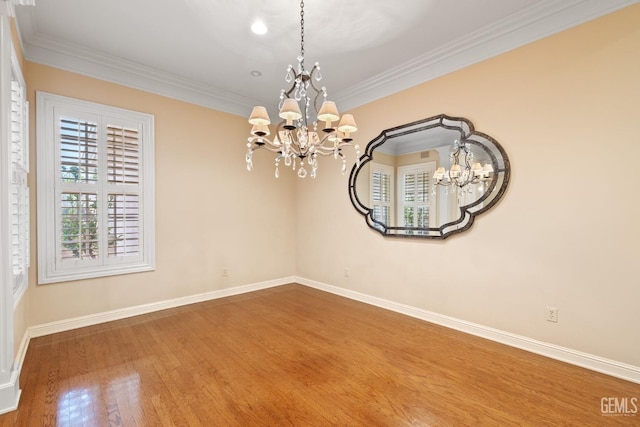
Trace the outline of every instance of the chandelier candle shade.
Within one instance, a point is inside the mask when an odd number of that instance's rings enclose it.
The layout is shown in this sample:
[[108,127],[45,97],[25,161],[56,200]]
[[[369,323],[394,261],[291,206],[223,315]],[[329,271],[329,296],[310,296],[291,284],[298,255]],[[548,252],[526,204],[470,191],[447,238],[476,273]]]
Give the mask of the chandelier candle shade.
[[[301,48],[297,69],[289,65],[285,78],[286,82],[291,84],[288,90],[281,89],[278,116],[282,119],[277,125],[272,139],[267,138],[271,135],[269,126],[271,122],[267,109],[263,106],[254,106],[248,121],[252,126],[247,145],[246,164],[249,171],[253,168],[253,153],[260,148],[276,153],[275,168],[275,177],[279,177],[279,166],[281,162],[297,171],[297,176],[304,179],[307,175],[305,161],[311,169],[310,173],[311,179],[316,177],[318,166],[318,157],[331,155],[342,160],[342,174],[346,173],[346,159],[342,151],[343,147],[354,146],[357,165],[360,157],[359,146],[352,143],[352,134],[358,130],[354,117],[350,113],[340,116],[335,102],[327,100],[327,91],[325,87],[318,88],[315,84],[322,79],[319,63],[315,63],[310,71],[305,70],[304,55],[304,1],[300,2]],[[317,130],[320,126],[322,134]]]

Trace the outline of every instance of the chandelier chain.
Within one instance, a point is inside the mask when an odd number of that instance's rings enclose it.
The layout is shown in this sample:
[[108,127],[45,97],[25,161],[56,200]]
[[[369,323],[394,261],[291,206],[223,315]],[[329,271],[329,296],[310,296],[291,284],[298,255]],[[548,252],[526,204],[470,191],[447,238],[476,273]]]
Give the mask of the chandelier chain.
[[301,29],[301,49],[302,65],[304,68],[304,0],[301,0],[300,5],[301,9],[300,13],[301,21],[300,19]]

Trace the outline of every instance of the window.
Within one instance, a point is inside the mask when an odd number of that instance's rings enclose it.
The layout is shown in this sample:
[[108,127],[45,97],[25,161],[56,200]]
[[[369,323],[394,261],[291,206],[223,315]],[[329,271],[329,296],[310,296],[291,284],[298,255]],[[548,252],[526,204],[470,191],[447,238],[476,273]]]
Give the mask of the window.
[[27,175],[29,171],[28,140],[28,104],[26,100],[25,84],[14,52],[12,51],[11,96],[10,140],[11,162],[11,181],[10,185],[11,197],[11,251],[12,261],[14,302],[17,303],[26,290],[28,282],[28,268],[30,263],[29,252],[29,189],[27,183]]
[[370,193],[371,205],[373,210],[372,214],[372,218],[388,226],[393,226],[393,185],[394,167],[376,163],[371,163],[370,170]]
[[435,162],[424,163],[398,167],[399,187],[398,191],[400,195],[398,210],[399,225],[405,227],[410,227],[427,228],[436,223],[435,218],[435,214],[432,214],[431,203],[432,202],[431,193],[432,189],[431,180],[435,170]]
[[153,116],[50,94],[37,92],[38,122],[37,148],[38,162],[38,232],[39,252],[38,272],[39,284],[154,270],[154,168]]

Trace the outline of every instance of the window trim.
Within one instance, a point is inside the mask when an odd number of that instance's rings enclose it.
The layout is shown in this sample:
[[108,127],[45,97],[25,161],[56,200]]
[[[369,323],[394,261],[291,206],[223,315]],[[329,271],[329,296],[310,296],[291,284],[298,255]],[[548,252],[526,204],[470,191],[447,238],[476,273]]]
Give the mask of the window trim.
[[[154,116],[152,115],[38,91],[36,95],[37,121],[37,207],[38,241],[38,284],[43,284],[141,272],[155,270],[155,231],[154,150]],[[106,116],[117,119],[126,124],[136,121],[140,126],[141,140],[141,178],[139,194],[140,198],[142,231],[141,241],[142,251],[141,259],[113,261],[106,258],[102,264],[73,267],[68,264],[57,263],[57,237],[59,212],[55,209],[58,204],[57,197],[62,190],[62,185],[58,183],[56,132],[57,123],[55,117],[55,109],[80,111],[88,115]]]
[[[22,189],[22,194],[23,200],[18,202],[23,210],[22,229],[19,236],[22,241],[22,264],[23,270],[20,276],[15,276],[15,272],[12,273],[12,282],[14,297],[14,309],[27,291],[29,280],[30,256],[30,190],[28,185],[29,163],[29,115],[28,102],[26,96],[26,85],[14,46],[11,44],[11,53],[10,82],[16,81],[21,90],[22,107],[20,113],[21,117],[22,162],[21,168],[24,182],[18,184]],[[9,142],[10,146],[12,179],[10,183],[10,190],[13,195],[13,175],[19,171],[14,171],[13,154],[13,137]],[[13,88],[10,92],[10,110],[13,111]],[[11,240],[13,245],[13,229],[14,225],[12,221],[11,226]],[[13,200],[11,206],[11,216],[13,219]],[[12,271],[13,269],[13,248],[12,250]]]

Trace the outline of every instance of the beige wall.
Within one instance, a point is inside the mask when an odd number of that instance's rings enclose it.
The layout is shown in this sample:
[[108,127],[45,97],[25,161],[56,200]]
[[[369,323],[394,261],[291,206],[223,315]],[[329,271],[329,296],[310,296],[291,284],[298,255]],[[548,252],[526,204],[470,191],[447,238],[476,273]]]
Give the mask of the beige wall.
[[[243,118],[33,63],[26,62],[26,78],[31,109],[31,156],[32,172],[30,176],[33,227],[35,231],[35,164],[35,91],[44,91],[152,114],[155,118],[156,228],[156,271],[150,272],[36,286],[36,232],[32,233],[32,264],[28,297],[29,324],[34,325],[237,286],[295,275],[295,201],[293,175],[283,173],[277,182],[273,176],[273,158],[261,152],[255,155],[255,170],[248,173],[244,161],[249,125]],[[222,277],[223,268],[228,268],[229,277]]]
[[[436,162],[436,166],[439,162],[439,153],[435,150],[428,150],[418,153],[414,153],[398,156],[396,162],[396,166],[403,166],[419,164],[421,163]],[[426,151],[428,153],[427,157],[422,157]]]
[[[363,149],[381,130],[441,113],[469,118],[478,130],[492,135],[505,147],[512,164],[512,181],[501,203],[477,219],[470,231],[443,241],[420,241],[385,238],[369,228],[348,201],[347,177],[334,173],[328,160],[322,163],[316,181],[297,181],[297,271],[300,276],[562,346],[640,366],[640,290],[637,267],[640,250],[640,233],[637,165],[640,158],[640,140],[636,128],[640,114],[640,54],[640,4],[353,110],[361,131],[354,135]],[[558,324],[544,321],[546,305],[559,308]],[[344,277],[344,269],[349,268],[350,277]]]

